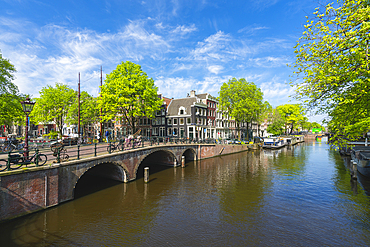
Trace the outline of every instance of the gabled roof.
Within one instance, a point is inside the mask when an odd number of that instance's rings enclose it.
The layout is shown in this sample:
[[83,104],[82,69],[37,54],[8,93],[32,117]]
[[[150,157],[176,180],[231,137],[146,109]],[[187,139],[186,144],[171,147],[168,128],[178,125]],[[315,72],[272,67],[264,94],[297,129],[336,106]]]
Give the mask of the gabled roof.
[[173,116],[178,115],[179,108],[182,106],[183,107],[185,107],[186,115],[190,115],[191,113],[191,106],[198,105],[196,106],[206,107],[206,105],[201,102],[199,103],[197,103],[197,97],[185,97],[187,98],[177,99],[173,99],[169,105],[167,110],[168,116]]

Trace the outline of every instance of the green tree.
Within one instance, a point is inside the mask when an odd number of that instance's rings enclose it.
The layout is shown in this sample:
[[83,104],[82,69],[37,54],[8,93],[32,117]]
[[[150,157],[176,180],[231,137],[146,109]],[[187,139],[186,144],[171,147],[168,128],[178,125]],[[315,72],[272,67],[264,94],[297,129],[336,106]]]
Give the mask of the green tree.
[[158,96],[156,87],[152,78],[148,78],[147,74],[141,70],[141,66],[128,61],[125,61],[118,65],[116,69],[106,76],[105,83],[101,89],[101,97],[98,98],[99,105],[103,111],[102,119],[105,120],[125,120],[132,129],[132,133],[135,132],[139,118],[144,117],[153,118],[156,111],[159,110],[163,102]]
[[[10,127],[15,124],[23,125],[25,117],[20,102],[26,98],[19,94],[18,88],[12,81],[14,78],[13,72],[14,74],[16,71],[15,66],[11,64],[9,60],[2,57],[1,50],[0,53],[0,125],[4,125],[9,133]],[[0,132],[4,132],[2,127]]]
[[[263,111],[264,104],[263,99],[263,94],[261,90],[252,82],[248,82],[243,78],[238,80],[235,78],[231,78],[227,83],[223,83],[220,90],[219,95],[219,101],[221,110],[226,111],[235,121],[238,129],[239,139],[240,137],[240,124],[244,122],[250,123],[259,119]],[[249,139],[248,123],[247,125],[247,138]]]
[[[286,134],[291,134],[292,132],[300,121],[304,120],[305,111],[303,107],[302,107],[298,104],[287,104],[279,106],[277,108],[278,112],[279,110],[280,115],[284,122],[285,130]],[[287,132],[289,126],[289,133]]]
[[296,87],[296,98],[302,100],[307,107],[320,113],[328,113],[331,129],[336,134],[337,144],[347,141],[343,137],[355,138],[359,133],[369,130],[370,122],[369,106],[370,98],[369,42],[370,38],[370,10],[369,1],[361,0],[338,0],[336,6],[329,4],[322,9],[317,7],[312,20],[308,19],[302,36],[295,47],[296,59],[294,66],[296,75],[303,80],[293,80],[291,85]]
[[[98,103],[97,98],[95,98],[84,91],[82,91],[80,97],[80,124],[86,134],[86,128],[87,126],[99,121],[100,117],[100,108],[98,108]],[[74,98],[73,102],[70,107],[68,112],[66,121],[69,125],[70,124],[78,125],[78,92],[76,92],[75,91],[76,95]]]
[[276,108],[272,110],[273,111],[269,114],[269,118],[268,120],[270,123],[267,128],[267,132],[272,134],[275,135],[282,135],[284,132],[284,123],[285,123],[281,116],[279,111]]
[[3,58],[0,50],[0,95],[5,94],[9,94],[14,95],[18,94],[18,87],[11,81],[15,78],[14,77],[13,73],[16,72],[15,66],[11,64],[8,59]]
[[[262,108],[260,110],[260,114],[257,115],[257,119],[256,122],[260,125],[266,121],[264,120],[268,120],[270,115],[271,115],[272,111],[273,110],[271,105],[266,101],[264,101]],[[262,134],[263,136],[263,132],[262,130]]]
[[76,95],[75,91],[68,86],[60,83],[56,83],[55,87],[48,85],[40,90],[40,98],[35,99],[36,103],[33,110],[30,115],[33,122],[37,124],[42,123],[47,124],[45,123],[51,122],[55,124],[60,136],[62,136],[63,125],[66,121],[67,115],[70,108],[75,99]]

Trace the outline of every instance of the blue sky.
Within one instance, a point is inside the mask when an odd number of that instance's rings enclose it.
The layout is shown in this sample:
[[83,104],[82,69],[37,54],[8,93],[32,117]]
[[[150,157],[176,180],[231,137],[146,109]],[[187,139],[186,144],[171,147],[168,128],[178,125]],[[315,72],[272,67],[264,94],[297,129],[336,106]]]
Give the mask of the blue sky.
[[[94,96],[98,95],[100,82],[100,66],[103,66],[103,80],[120,62],[128,60],[141,65],[143,70],[155,81],[160,93],[169,98],[183,98],[191,90],[201,93],[209,93],[217,97],[221,85],[232,77],[244,78],[260,87],[264,94],[264,98],[274,106],[289,103],[289,96],[295,92],[288,84],[293,70],[286,65],[294,62],[294,46],[302,33],[306,15],[310,15],[318,5],[317,0],[246,0],[242,1],[224,0],[148,0],[144,1],[126,0],[117,0],[105,1],[99,0],[80,1],[0,0],[0,48],[4,57],[9,59],[17,70],[15,82],[22,93],[37,97],[41,88],[58,82],[67,84],[77,90],[78,73],[81,72],[81,88]],[[320,121],[322,116],[310,117],[310,121]]]

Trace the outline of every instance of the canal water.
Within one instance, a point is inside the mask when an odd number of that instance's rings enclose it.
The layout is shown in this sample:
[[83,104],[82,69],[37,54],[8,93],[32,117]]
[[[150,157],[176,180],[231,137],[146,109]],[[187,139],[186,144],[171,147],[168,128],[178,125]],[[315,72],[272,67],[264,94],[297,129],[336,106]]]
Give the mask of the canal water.
[[[99,188],[96,182],[87,181],[78,188],[79,198],[47,210],[10,221],[0,225],[0,246],[370,246],[370,198],[367,194],[366,182],[362,176],[358,182],[351,182],[351,176],[346,164],[346,160],[328,146],[323,140],[303,143],[290,148],[286,147],[280,150],[270,151],[266,150],[240,153],[189,163],[186,168],[170,168],[151,174],[149,183],[145,185],[142,178],[126,184],[111,183],[109,188]],[[93,188],[94,193],[85,195],[87,188]]]

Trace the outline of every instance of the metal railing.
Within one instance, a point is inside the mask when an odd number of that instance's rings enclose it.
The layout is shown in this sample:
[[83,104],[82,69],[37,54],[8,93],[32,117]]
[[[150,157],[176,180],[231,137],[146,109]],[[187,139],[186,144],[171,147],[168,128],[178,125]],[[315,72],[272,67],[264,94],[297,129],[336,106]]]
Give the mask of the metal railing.
[[[109,154],[118,151],[130,150],[139,148],[163,145],[174,145],[197,144],[228,144],[228,141],[224,139],[213,139],[209,138],[205,139],[180,138],[176,137],[143,137],[139,138],[126,138],[118,140],[113,140],[108,143],[104,142],[98,143],[96,139],[88,144],[79,144],[76,142],[65,142],[53,148],[53,145],[41,146],[34,146],[29,148],[29,157],[25,158],[23,155],[23,151],[17,152],[12,152],[0,153],[0,172],[5,171],[9,171],[19,169],[26,169],[30,167],[35,167],[40,166],[40,156],[47,157],[46,165],[50,165],[54,163],[60,163],[73,160],[79,160],[83,158],[95,157],[100,155]],[[30,162],[26,159],[31,157],[34,157]]]

